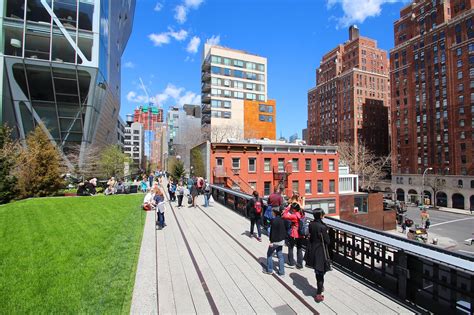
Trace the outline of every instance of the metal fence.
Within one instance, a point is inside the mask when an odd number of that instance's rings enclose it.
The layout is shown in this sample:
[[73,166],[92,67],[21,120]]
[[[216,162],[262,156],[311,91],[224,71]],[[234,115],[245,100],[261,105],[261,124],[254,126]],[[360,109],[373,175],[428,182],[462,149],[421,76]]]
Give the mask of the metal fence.
[[[334,263],[351,271],[361,278],[380,286],[389,293],[396,296],[403,301],[408,301],[434,313],[452,313],[473,314],[474,286],[474,258],[461,255],[429,245],[421,244],[411,240],[340,220],[330,218],[326,218],[324,222],[328,225],[331,240],[330,255]],[[225,188],[219,186],[211,185],[214,200],[248,218],[246,206],[251,196]]]

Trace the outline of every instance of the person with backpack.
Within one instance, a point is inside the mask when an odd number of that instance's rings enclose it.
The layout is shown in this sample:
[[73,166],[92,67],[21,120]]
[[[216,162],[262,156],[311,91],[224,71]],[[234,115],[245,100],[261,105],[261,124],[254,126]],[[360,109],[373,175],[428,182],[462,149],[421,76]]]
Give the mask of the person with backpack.
[[211,189],[209,184],[207,180],[206,179],[203,190],[204,194],[204,206],[207,207],[209,206],[209,201],[211,194]]
[[275,207],[273,210],[273,219],[271,223],[270,234],[269,236],[270,242],[267,252],[267,263],[266,268],[263,272],[267,274],[273,274],[273,262],[272,255],[276,250],[279,264],[278,274],[283,277],[285,273],[284,268],[284,264],[283,247],[287,235],[286,230],[285,224],[281,216],[281,211]]
[[247,204],[247,211],[250,221],[250,236],[253,237],[254,235],[254,227],[256,224],[257,228],[257,236],[258,234],[257,240],[261,242],[261,229],[263,209],[263,201],[259,196],[258,192],[254,190],[252,194],[253,198],[248,201]]
[[299,270],[303,268],[303,251],[304,235],[300,235],[300,223],[304,218],[304,213],[299,203],[297,202],[292,202],[288,208],[282,213],[282,218],[290,222],[290,228],[288,240],[288,262],[287,266],[294,269],[295,263],[293,252],[295,245],[297,249],[297,255],[296,266]]
[[183,185],[182,181],[180,181],[177,186],[176,191],[177,192],[178,208],[182,207],[182,203],[184,195],[185,189]]
[[305,255],[306,267],[314,268],[315,272],[317,287],[317,293],[314,298],[317,303],[324,301],[324,295],[321,294],[324,290],[324,276],[327,271],[331,270],[330,265],[329,253],[327,249],[330,243],[327,225],[321,220],[324,216],[324,211],[320,208],[316,208],[314,214],[314,219],[309,226],[309,245]]
[[170,201],[176,201],[176,185],[174,181],[172,181],[170,187]]

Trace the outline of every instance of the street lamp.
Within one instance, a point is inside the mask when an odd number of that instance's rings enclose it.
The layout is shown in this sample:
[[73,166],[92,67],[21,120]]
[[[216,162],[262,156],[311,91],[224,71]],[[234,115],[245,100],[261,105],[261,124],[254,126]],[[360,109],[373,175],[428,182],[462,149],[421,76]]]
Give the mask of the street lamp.
[[424,206],[424,178],[427,172],[427,171],[432,170],[434,169],[431,167],[430,167],[426,169],[425,170],[422,177],[422,195],[421,193],[422,199],[422,206]]

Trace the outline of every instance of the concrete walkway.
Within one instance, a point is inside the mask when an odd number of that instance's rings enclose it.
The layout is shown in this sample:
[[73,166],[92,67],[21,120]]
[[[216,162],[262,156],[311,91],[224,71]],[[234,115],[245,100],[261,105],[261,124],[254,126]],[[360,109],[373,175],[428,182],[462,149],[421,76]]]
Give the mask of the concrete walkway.
[[[325,287],[325,301],[318,304],[314,302],[315,288],[315,278],[313,269],[286,269],[284,277],[262,273],[269,241],[265,235],[262,242],[248,236],[249,223],[246,219],[217,203],[208,208],[201,207],[193,208],[177,208],[176,202],[166,205],[166,227],[162,230],[154,231],[154,213],[148,212],[138,267],[131,309],[131,314],[210,314],[214,313],[235,314],[318,314],[404,314],[413,312],[396,301],[337,270],[327,273]],[[202,197],[199,196],[197,204],[202,204]]]

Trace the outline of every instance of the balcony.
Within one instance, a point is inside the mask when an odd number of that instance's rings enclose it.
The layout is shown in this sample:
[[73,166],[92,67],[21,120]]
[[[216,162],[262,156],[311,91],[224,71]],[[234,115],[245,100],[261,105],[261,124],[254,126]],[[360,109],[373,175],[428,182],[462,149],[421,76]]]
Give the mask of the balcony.
[[211,88],[211,84],[207,83],[203,83],[205,84],[202,84],[202,92],[210,92]]
[[211,75],[210,72],[202,72],[202,81],[204,81],[205,82],[210,80],[211,79]]
[[205,103],[209,103],[211,99],[211,94],[209,93],[204,93],[206,94],[202,94],[202,102]]
[[210,62],[209,60],[205,60],[202,65],[202,69],[203,71],[207,71],[210,70],[211,66]]

